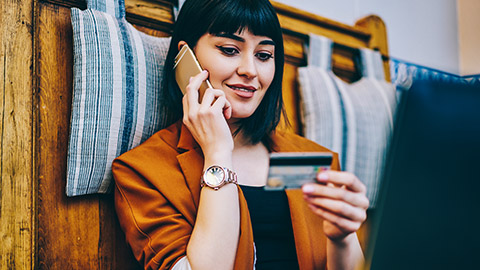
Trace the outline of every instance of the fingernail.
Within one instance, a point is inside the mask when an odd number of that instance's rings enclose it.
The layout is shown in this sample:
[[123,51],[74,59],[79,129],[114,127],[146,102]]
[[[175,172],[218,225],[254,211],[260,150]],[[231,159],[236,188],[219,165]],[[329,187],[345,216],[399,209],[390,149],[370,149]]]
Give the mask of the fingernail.
[[304,185],[302,188],[302,191],[306,193],[310,193],[314,192],[314,186],[310,185],[306,184],[308,185]]
[[320,172],[318,175],[317,179],[320,181],[326,182],[329,178],[327,173],[325,172]]
[[205,74],[207,73],[207,70],[202,70],[202,73]]

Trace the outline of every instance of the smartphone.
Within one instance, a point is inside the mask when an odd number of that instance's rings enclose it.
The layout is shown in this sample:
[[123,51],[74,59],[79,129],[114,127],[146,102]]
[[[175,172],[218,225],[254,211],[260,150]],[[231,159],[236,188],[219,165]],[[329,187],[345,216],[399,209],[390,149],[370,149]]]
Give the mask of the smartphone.
[[330,169],[332,161],[332,153],[324,152],[285,152],[283,153],[271,153],[270,158],[269,173],[267,182],[264,188],[266,190],[273,190],[294,189],[301,188],[303,184],[316,182],[316,176],[319,171],[326,169]]
[[[174,65],[175,77],[178,85],[183,94],[187,93],[186,92],[186,88],[189,83],[190,78],[198,74],[203,70],[200,65],[193,52],[186,43],[184,46],[182,46],[174,61]],[[201,102],[203,95],[207,88],[213,88],[208,79],[201,84],[199,91],[199,101]]]

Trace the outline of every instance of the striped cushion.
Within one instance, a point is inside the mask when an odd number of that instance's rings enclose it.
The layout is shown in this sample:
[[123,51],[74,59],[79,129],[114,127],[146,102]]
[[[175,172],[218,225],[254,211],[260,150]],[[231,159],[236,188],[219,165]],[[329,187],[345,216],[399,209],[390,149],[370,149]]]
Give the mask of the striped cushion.
[[362,67],[363,76],[361,80],[352,84],[348,84],[336,77],[334,78],[338,90],[341,96],[345,119],[346,133],[344,146],[342,150],[344,169],[354,173],[358,178],[362,180],[367,187],[367,195],[373,208],[376,205],[377,193],[384,164],[387,144],[393,127],[393,115],[396,105],[395,89],[392,85],[384,80],[384,75],[381,57],[379,53],[368,49],[363,49],[360,51],[362,62]]
[[116,18],[121,18],[125,17],[125,0],[86,0],[88,9],[91,9],[99,11],[104,12],[113,16]]
[[361,80],[352,84],[348,84],[337,77],[331,70],[332,41],[323,37],[312,35],[309,38],[308,58],[308,66],[299,68],[299,81],[304,131],[306,137],[334,151],[339,153],[341,167],[346,171],[354,173],[367,187],[367,196],[370,200],[371,208],[375,206],[380,178],[384,163],[386,147],[393,124],[393,115],[396,105],[395,90],[393,86],[384,80],[383,65],[380,54],[367,49],[360,51],[363,69],[363,76]]
[[301,117],[304,130],[304,136],[340,154],[342,153],[343,123],[344,123],[341,108],[341,100],[333,80],[334,75],[331,70],[331,65],[332,41],[322,36],[310,35],[309,48],[305,49],[308,53],[308,67],[299,67],[298,71],[299,75]]
[[[111,164],[114,158],[141,143],[160,128],[159,106],[158,99],[162,79],[163,65],[171,38],[160,38],[149,36],[138,31],[123,18],[122,7],[113,6],[114,16],[93,9],[81,10],[72,7],[71,14],[74,42],[74,81],[70,137],[67,161],[67,196],[72,196],[95,193],[105,193],[110,190],[112,181]],[[104,4],[106,10],[109,6]]]

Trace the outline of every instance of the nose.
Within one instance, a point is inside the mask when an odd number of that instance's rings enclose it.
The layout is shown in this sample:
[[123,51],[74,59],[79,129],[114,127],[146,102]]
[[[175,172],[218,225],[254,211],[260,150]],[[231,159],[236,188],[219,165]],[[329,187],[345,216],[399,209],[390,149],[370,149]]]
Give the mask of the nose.
[[237,70],[238,75],[246,77],[251,79],[257,76],[257,69],[255,64],[255,60],[253,55],[244,54],[241,59],[238,67]]

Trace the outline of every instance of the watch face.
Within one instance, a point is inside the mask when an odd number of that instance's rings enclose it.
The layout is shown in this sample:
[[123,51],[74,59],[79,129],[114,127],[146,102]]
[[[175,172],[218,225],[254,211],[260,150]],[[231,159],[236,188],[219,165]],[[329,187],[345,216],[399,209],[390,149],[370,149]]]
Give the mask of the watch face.
[[225,177],[224,172],[224,170],[220,167],[216,166],[212,166],[206,171],[205,176],[205,182],[210,186],[215,187],[220,185],[223,181]]

